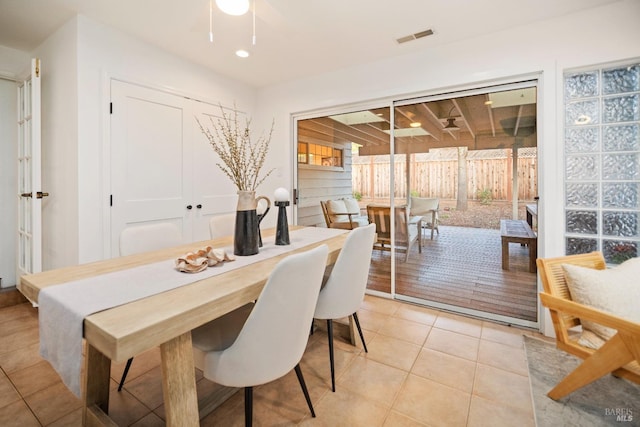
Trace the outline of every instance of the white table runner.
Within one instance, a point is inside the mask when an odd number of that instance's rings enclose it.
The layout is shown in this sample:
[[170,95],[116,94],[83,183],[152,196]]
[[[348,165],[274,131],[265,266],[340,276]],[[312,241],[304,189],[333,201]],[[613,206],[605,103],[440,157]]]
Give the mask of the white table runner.
[[[81,383],[83,322],[85,317],[95,313],[230,271],[301,248],[308,245],[342,234],[345,230],[309,227],[290,232],[290,246],[275,246],[272,238],[267,240],[257,255],[243,257],[237,256],[235,261],[227,262],[220,266],[210,267],[203,271],[195,274],[181,273],[175,269],[175,260],[172,259],[53,286],[47,287],[40,292],[38,300],[39,305],[40,355],[47,360],[60,375],[64,383],[76,396],[81,397]],[[233,248],[225,248],[228,253],[233,253]]]

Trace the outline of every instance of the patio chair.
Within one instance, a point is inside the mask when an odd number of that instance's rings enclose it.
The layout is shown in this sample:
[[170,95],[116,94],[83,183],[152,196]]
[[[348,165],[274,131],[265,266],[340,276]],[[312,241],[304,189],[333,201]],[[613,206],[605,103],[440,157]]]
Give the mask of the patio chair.
[[[419,253],[421,253],[421,218],[417,217],[415,221],[411,220],[409,216],[409,210],[407,206],[395,207],[395,250],[405,254],[405,262],[408,260],[409,254],[413,245],[418,242]],[[391,250],[391,209],[389,206],[377,205],[367,205],[367,213],[370,223],[375,223],[377,236],[374,247],[383,250]]]
[[414,197],[412,196],[410,200],[410,216],[422,216],[422,230],[430,228],[431,230],[431,240],[433,240],[434,234],[434,229],[439,234],[438,223],[439,217],[438,219],[439,199],[437,198],[428,198]]
[[366,216],[360,214],[360,208],[357,201],[351,198],[347,198],[343,199],[322,201],[320,203],[325,221],[328,228],[332,228],[347,229],[351,230],[360,226],[366,226],[369,222]]
[[[580,365],[559,383],[547,394],[550,398],[557,400],[609,373],[635,382],[640,384],[640,322],[629,320],[604,310],[600,307],[612,298],[603,294],[591,300],[596,303],[587,305],[576,302],[576,284],[567,282],[567,276],[571,281],[580,276],[586,289],[605,289],[606,293],[620,286],[622,281],[617,279],[622,271],[613,272],[626,264],[607,270],[602,253],[597,252],[536,260],[545,291],[540,294],[543,305],[549,308],[555,331],[557,348],[585,360]],[[634,284],[640,260],[635,260],[635,265],[625,265],[626,276],[632,278],[627,282]],[[601,339],[600,334],[604,327],[612,337],[607,340]],[[638,300],[628,294],[629,304],[637,304]],[[631,312],[637,316],[639,307],[631,308]],[[570,290],[570,286],[574,286],[574,295],[573,299]],[[592,275],[599,283],[590,283]],[[578,326],[582,326],[582,331],[576,330]],[[631,266],[634,270],[629,272]]]

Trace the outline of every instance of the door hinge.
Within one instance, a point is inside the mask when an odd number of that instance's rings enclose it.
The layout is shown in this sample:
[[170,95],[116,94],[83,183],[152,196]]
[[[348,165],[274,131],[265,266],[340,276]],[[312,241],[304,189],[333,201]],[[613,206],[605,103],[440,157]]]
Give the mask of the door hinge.
[[113,114],[113,104],[114,103],[110,102],[110,114]]
[[40,60],[38,57],[35,62],[35,73],[36,77],[40,77]]
[[110,206],[113,206],[113,195],[110,195]]

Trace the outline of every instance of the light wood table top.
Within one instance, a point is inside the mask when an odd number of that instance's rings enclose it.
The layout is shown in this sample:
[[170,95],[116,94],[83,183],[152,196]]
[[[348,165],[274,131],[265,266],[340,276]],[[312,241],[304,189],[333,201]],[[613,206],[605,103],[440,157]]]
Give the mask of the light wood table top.
[[[178,353],[171,348],[177,347],[191,355],[183,342],[186,335],[191,346],[190,331],[251,301],[257,299],[270,273],[278,262],[286,256],[324,244],[329,246],[328,265],[334,264],[348,234],[344,233],[290,252],[257,262],[244,267],[201,280],[194,274],[193,283],[87,316],[84,321],[84,337],[91,348],[88,352],[88,359],[94,357],[94,349],[104,358],[115,361],[123,361],[154,347],[161,346],[161,353],[166,360]],[[25,296],[37,303],[39,291],[47,287],[174,258],[193,250],[208,245],[215,247],[229,247],[232,243],[232,237],[188,244],[168,249],[122,257],[28,275],[21,278],[19,288]],[[108,406],[108,371],[106,379],[107,393],[105,405],[104,386],[104,371],[94,375],[102,377],[97,386],[90,377],[95,370],[88,361],[85,406],[99,405],[105,413]],[[263,237],[274,236],[275,229],[263,231]],[[179,409],[173,416],[175,422],[182,416]],[[173,424],[172,415],[167,414],[167,425]],[[98,362],[104,370],[107,363],[103,360]],[[188,371],[189,366],[182,366],[183,373]],[[289,227],[292,231],[302,227]],[[84,417],[87,425],[93,424]],[[169,403],[165,394],[165,405]],[[95,425],[105,425],[98,421]],[[165,367],[171,372],[171,366]]]

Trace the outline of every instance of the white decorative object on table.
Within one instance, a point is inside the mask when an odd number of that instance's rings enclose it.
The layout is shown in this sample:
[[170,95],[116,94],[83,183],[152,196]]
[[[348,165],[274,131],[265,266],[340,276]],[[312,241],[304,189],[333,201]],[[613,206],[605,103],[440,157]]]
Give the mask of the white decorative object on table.
[[277,188],[274,193],[275,205],[279,207],[278,213],[275,245],[289,245],[290,243],[286,207],[290,205],[289,198],[289,192],[284,188]]
[[207,268],[226,261],[234,261],[235,257],[226,253],[225,249],[214,249],[210,246],[208,246],[195,252],[190,252],[176,259],[176,269],[182,272],[195,273],[202,271]]

